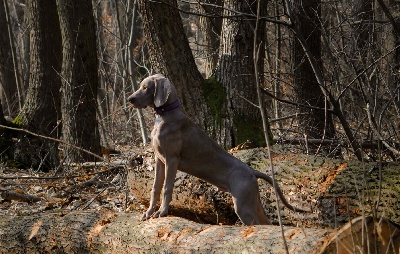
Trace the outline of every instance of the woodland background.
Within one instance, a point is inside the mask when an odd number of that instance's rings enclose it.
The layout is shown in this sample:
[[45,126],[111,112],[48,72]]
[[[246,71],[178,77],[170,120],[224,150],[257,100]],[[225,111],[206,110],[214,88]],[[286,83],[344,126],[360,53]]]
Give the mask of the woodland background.
[[[186,1],[105,1],[89,2],[61,1],[49,4],[38,1],[2,1],[0,73],[2,112],[14,125],[44,136],[58,138],[99,155],[102,147],[110,148],[120,144],[148,143],[147,129],[152,120],[151,112],[130,110],[126,100],[143,77],[153,73],[164,73],[178,89],[185,111],[226,149],[245,142],[258,146],[265,144],[261,115],[270,122],[263,126],[275,140],[303,143],[303,152],[332,155],[351,154],[361,161],[362,157],[377,161],[379,154],[390,160],[396,160],[399,155],[399,28],[399,4],[395,1],[360,0],[350,4],[344,1]],[[46,164],[51,167],[59,165],[58,143],[39,138],[34,141],[21,139],[13,148],[2,144],[2,158],[16,159],[27,166]],[[62,148],[63,162],[74,162],[93,160],[93,156],[67,146]],[[374,152],[362,153],[362,148],[380,149],[384,154]],[[1,117],[2,124],[7,122]]]
[[[371,201],[368,214],[379,217],[382,210],[393,221],[399,223],[398,183],[400,176],[397,163],[400,157],[400,2],[392,0],[320,1],[260,0],[256,1],[214,0],[152,0],[44,1],[0,0],[0,151],[1,189],[3,201],[19,201],[19,209],[12,203],[6,206],[18,214],[25,213],[32,214],[32,206],[20,208],[22,203],[38,201],[26,193],[40,192],[47,197],[34,211],[61,209],[85,209],[94,205],[99,209],[112,209],[119,212],[132,206],[142,209],[141,205],[127,198],[125,182],[129,174],[125,169],[130,167],[151,168],[151,149],[147,147],[154,116],[150,109],[132,109],[126,100],[144,77],[156,73],[163,73],[176,87],[185,112],[225,149],[264,147],[267,142],[275,147],[274,162],[292,168],[276,173],[294,199],[305,201],[322,211],[317,220],[288,218],[284,224],[329,227],[341,225],[358,215],[365,215],[363,210],[348,210],[347,204],[359,205],[359,185],[353,182],[353,176],[374,174],[374,180],[364,177],[360,181],[374,184],[360,187],[377,194],[377,201]],[[148,187],[149,178],[147,170],[131,182],[130,191]],[[256,155],[247,163],[256,164],[266,156]],[[287,161],[288,155],[280,156],[282,148],[297,159]],[[190,193],[191,200],[208,195]],[[315,169],[292,172],[303,166]],[[82,188],[91,194],[82,198]],[[193,181],[185,178],[175,185]],[[114,190],[118,197],[107,199]],[[293,182],[299,194],[292,194]],[[135,195],[149,198],[143,191]],[[106,164],[81,163],[106,161]],[[208,220],[203,218],[200,222],[216,223]],[[337,176],[343,174],[344,178],[339,182]],[[181,185],[183,195],[187,185]],[[131,187],[145,179],[140,186]],[[190,213],[180,211],[179,216]]]

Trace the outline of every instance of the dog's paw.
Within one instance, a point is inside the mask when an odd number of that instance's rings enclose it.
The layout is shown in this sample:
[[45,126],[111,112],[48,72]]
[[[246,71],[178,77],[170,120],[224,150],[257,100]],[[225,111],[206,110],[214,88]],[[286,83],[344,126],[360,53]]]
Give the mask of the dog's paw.
[[168,215],[168,210],[160,210],[162,209],[159,210],[155,213],[154,214],[152,217],[155,218],[164,217]]
[[144,221],[150,219],[152,217],[154,210],[155,209],[149,209],[144,213],[143,214],[141,220]]
[[141,220],[144,221],[149,219],[151,217],[146,215],[148,214],[146,213],[147,212],[143,213]]

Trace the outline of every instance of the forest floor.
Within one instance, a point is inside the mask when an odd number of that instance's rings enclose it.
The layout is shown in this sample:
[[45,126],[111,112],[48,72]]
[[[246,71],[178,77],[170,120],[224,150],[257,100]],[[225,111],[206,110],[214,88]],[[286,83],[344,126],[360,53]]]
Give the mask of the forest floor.
[[[131,209],[141,210],[145,211],[146,204],[132,196],[127,185],[127,171],[133,167],[140,166],[152,171],[154,166],[153,163],[153,151],[151,147],[129,146],[117,146],[118,154],[105,154],[107,162],[99,163],[86,163],[78,165],[67,166],[63,166],[63,171],[52,170],[48,172],[39,171],[31,169],[19,169],[0,164],[0,215],[21,215],[25,216],[41,213],[57,213],[64,214],[72,211],[87,210],[118,212],[128,211]],[[246,147],[240,147],[233,150],[245,148]]]
[[[22,216],[44,213],[53,213],[66,214],[73,211],[128,212],[132,210],[139,212],[144,212],[148,204],[149,194],[147,188],[152,185],[152,178],[154,167],[154,157],[152,148],[148,146],[116,146],[117,154],[105,154],[106,162],[96,163],[86,163],[77,165],[63,166],[63,172],[57,171],[42,172],[29,169],[17,169],[0,165],[0,215]],[[291,191],[284,194],[293,202],[311,207],[315,206],[319,195],[329,191],[323,189],[325,183],[328,185],[337,180],[338,168],[346,168],[343,158],[339,160],[331,160],[321,156],[317,157],[305,155],[298,151],[299,147],[292,147],[275,145],[272,157],[276,168],[280,173],[289,172],[287,176],[277,177],[280,184]],[[230,152],[254,168],[264,171],[269,168],[265,161],[268,156],[266,148],[244,149],[247,147],[239,147]],[[265,209],[275,223],[275,211],[271,203],[270,209]],[[188,218],[193,217],[193,221],[209,221],[195,219],[192,210],[190,216],[183,215],[175,211],[176,216]],[[128,172],[133,172],[141,176],[128,182]],[[273,200],[269,190],[265,190],[260,182],[260,191]],[[316,226],[317,213],[314,214],[316,218],[308,224]],[[183,191],[185,196],[185,186],[181,186],[181,190],[177,187],[176,192]],[[139,189],[132,192],[132,181]],[[178,175],[176,181],[187,181]],[[297,174],[305,174],[297,178],[292,176]],[[350,169],[358,167],[349,164]],[[291,224],[293,220],[285,222]],[[186,207],[188,204],[179,204]],[[349,157],[347,161],[353,161]],[[346,221],[346,215],[342,222]],[[289,220],[294,218],[288,217]]]
[[138,207],[134,197],[130,195],[126,185],[127,168],[130,168],[131,159],[139,158],[138,160],[151,152],[150,148],[119,147],[119,154],[115,154],[107,155],[107,162],[101,163],[85,163],[80,165],[64,166],[62,172],[53,170],[48,172],[36,171],[32,169],[20,169],[8,167],[0,164],[0,215],[33,215],[39,213],[65,213],[82,210],[110,211],[118,212],[127,211],[131,205]]

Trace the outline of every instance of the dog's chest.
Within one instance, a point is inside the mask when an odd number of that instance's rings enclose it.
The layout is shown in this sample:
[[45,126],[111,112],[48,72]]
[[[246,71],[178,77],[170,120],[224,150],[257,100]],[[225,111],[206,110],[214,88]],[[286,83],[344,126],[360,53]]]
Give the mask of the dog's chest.
[[155,152],[158,158],[162,159],[168,156],[174,156],[180,153],[181,146],[180,129],[180,125],[173,122],[167,121],[160,120],[162,121],[156,121],[153,128],[152,133],[152,145]]
[[154,125],[151,136],[152,136],[152,144],[154,151],[159,158],[163,158],[165,154],[166,139],[167,135],[166,134],[168,127],[160,118],[157,118]]
[[159,141],[160,135],[160,131],[162,127],[162,121],[160,118],[156,118],[151,135],[152,139],[151,140],[152,145],[156,153],[160,150],[160,139]]

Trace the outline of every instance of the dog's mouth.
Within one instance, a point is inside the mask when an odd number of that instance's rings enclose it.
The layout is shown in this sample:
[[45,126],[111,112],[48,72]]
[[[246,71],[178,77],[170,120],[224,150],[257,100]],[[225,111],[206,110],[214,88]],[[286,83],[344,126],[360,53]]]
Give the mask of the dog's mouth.
[[131,106],[136,109],[142,109],[147,108],[147,105],[142,106],[142,105],[135,104],[131,102],[130,101]]

